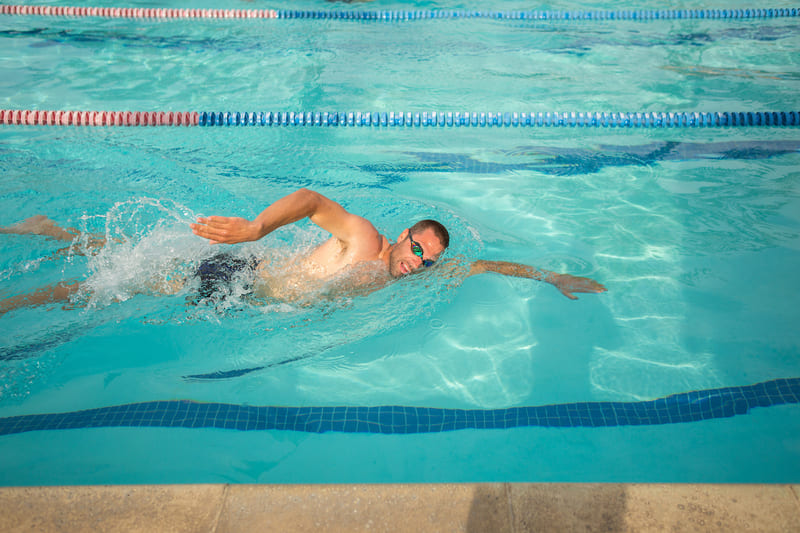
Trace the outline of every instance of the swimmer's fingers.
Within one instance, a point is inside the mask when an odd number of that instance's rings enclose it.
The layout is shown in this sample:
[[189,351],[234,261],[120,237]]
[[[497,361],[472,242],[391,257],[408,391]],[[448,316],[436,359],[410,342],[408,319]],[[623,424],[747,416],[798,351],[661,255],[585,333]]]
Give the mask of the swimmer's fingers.
[[597,293],[606,292],[607,288],[603,285],[592,279],[588,278],[578,277],[575,283],[572,287],[573,292],[592,293]]
[[254,223],[246,219],[238,217],[209,216],[211,217],[198,217],[197,223],[189,225],[194,234],[207,239],[213,244],[232,244],[256,240],[258,236]]
[[211,244],[217,244],[226,243],[231,244],[235,242],[235,237],[231,228],[236,226],[236,224],[231,217],[211,216],[209,217],[199,217],[196,224],[191,224],[192,232],[203,238],[208,239]]
[[608,291],[605,286],[592,279],[583,277],[574,276],[567,274],[555,274],[548,280],[565,296],[573,300],[579,299],[571,293],[600,293]]
[[557,286],[557,288],[561,294],[572,300],[576,300],[579,299],[570,292],[563,288]]

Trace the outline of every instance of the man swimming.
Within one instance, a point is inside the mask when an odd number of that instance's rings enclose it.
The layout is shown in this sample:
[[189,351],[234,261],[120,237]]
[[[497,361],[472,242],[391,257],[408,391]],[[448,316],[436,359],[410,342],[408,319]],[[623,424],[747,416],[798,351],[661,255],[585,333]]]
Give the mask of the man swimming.
[[[298,280],[310,283],[330,279],[355,268],[363,276],[349,277],[353,292],[360,290],[359,284],[369,284],[371,290],[390,281],[436,265],[449,243],[449,235],[444,226],[434,220],[423,220],[402,231],[394,244],[380,234],[370,221],[347,211],[339,204],[316,192],[306,189],[301,189],[269,205],[253,220],[237,217],[210,216],[200,218],[190,226],[194,234],[206,239],[213,244],[234,244],[259,240],[279,228],[307,218],[332,236],[302,259],[291,275],[293,282],[268,276],[263,269],[255,268],[259,275],[254,284],[256,295],[292,299],[291,291],[283,291],[285,286],[301,286]],[[530,266],[502,261],[477,260],[470,262],[467,276],[488,272],[543,281],[552,284],[569,299],[577,299],[573,293],[601,293],[607,288],[592,279],[540,270]],[[80,282],[63,282],[0,302],[0,315],[18,307],[69,300],[81,287]],[[71,242],[77,235],[76,231],[62,228],[46,217],[37,216],[15,225],[0,229],[0,233],[35,234]],[[205,262],[198,271],[202,287],[205,282],[228,281],[235,271],[247,267],[244,263],[229,264],[216,260],[217,264]],[[96,238],[89,243],[98,247],[103,245],[102,239]]]

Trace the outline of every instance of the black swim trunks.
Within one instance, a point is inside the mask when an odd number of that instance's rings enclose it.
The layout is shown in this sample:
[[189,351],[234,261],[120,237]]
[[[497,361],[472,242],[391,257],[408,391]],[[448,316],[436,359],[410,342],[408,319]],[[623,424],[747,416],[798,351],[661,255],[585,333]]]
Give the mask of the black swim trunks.
[[196,271],[196,275],[200,281],[198,292],[199,297],[203,299],[216,299],[230,291],[232,281],[236,278],[242,277],[241,273],[248,271],[242,278],[246,280],[244,294],[252,293],[252,282],[255,278],[255,270],[259,262],[254,258],[246,258],[235,257],[225,253],[220,253],[202,262]]

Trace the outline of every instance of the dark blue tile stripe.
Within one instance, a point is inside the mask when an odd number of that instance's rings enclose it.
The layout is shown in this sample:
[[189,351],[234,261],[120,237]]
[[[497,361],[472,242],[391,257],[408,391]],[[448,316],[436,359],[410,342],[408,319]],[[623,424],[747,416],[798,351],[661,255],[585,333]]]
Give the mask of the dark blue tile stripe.
[[354,407],[347,406],[317,407],[255,406],[213,403],[202,403],[186,400],[160,401],[127,404],[72,412],[28,415],[0,418],[0,435],[34,431],[102,427],[160,427],[215,428],[245,431],[262,430],[285,430],[320,433],[330,431],[354,433],[400,434],[449,431],[463,429],[503,429],[528,426],[553,427],[605,427],[635,425],[653,425],[689,422],[746,414],[752,408],[800,402],[800,378],[788,378],[759,383],[753,385],[694,391],[643,402],[588,402],[486,410],[470,409],[449,409],[403,406]]

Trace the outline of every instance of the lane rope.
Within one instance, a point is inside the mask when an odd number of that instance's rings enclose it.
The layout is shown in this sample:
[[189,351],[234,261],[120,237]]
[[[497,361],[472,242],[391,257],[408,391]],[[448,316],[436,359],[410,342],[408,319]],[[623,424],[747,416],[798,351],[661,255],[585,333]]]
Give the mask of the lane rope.
[[195,112],[150,112],[128,111],[56,111],[34,110],[8,110],[0,109],[0,124],[5,125],[50,126],[197,126],[199,122],[199,114]]
[[800,8],[693,9],[591,10],[578,10],[562,11],[556,10],[500,11],[455,9],[423,10],[285,10],[263,9],[199,9],[54,6],[34,6],[1,4],[0,14],[63,17],[129,18],[144,19],[320,19],[370,21],[399,21],[445,19],[481,19],[547,21],[612,21],[617,20],[638,21],[697,19],[723,20],[784,18],[800,16]]
[[135,8],[113,7],[45,6],[4,5],[0,6],[0,14],[11,15],[24,15],[62,17],[128,18],[137,19],[268,19],[280,18],[277,10],[266,9],[245,10],[241,9],[187,9],[165,8]]
[[633,128],[702,128],[725,127],[800,127],[800,111],[683,112],[366,112],[286,112],[222,112],[192,111],[188,112],[90,111],[0,110],[0,125],[23,126],[196,126],[345,127],[400,128],[450,127],[487,127],[491,128],[536,127]]

